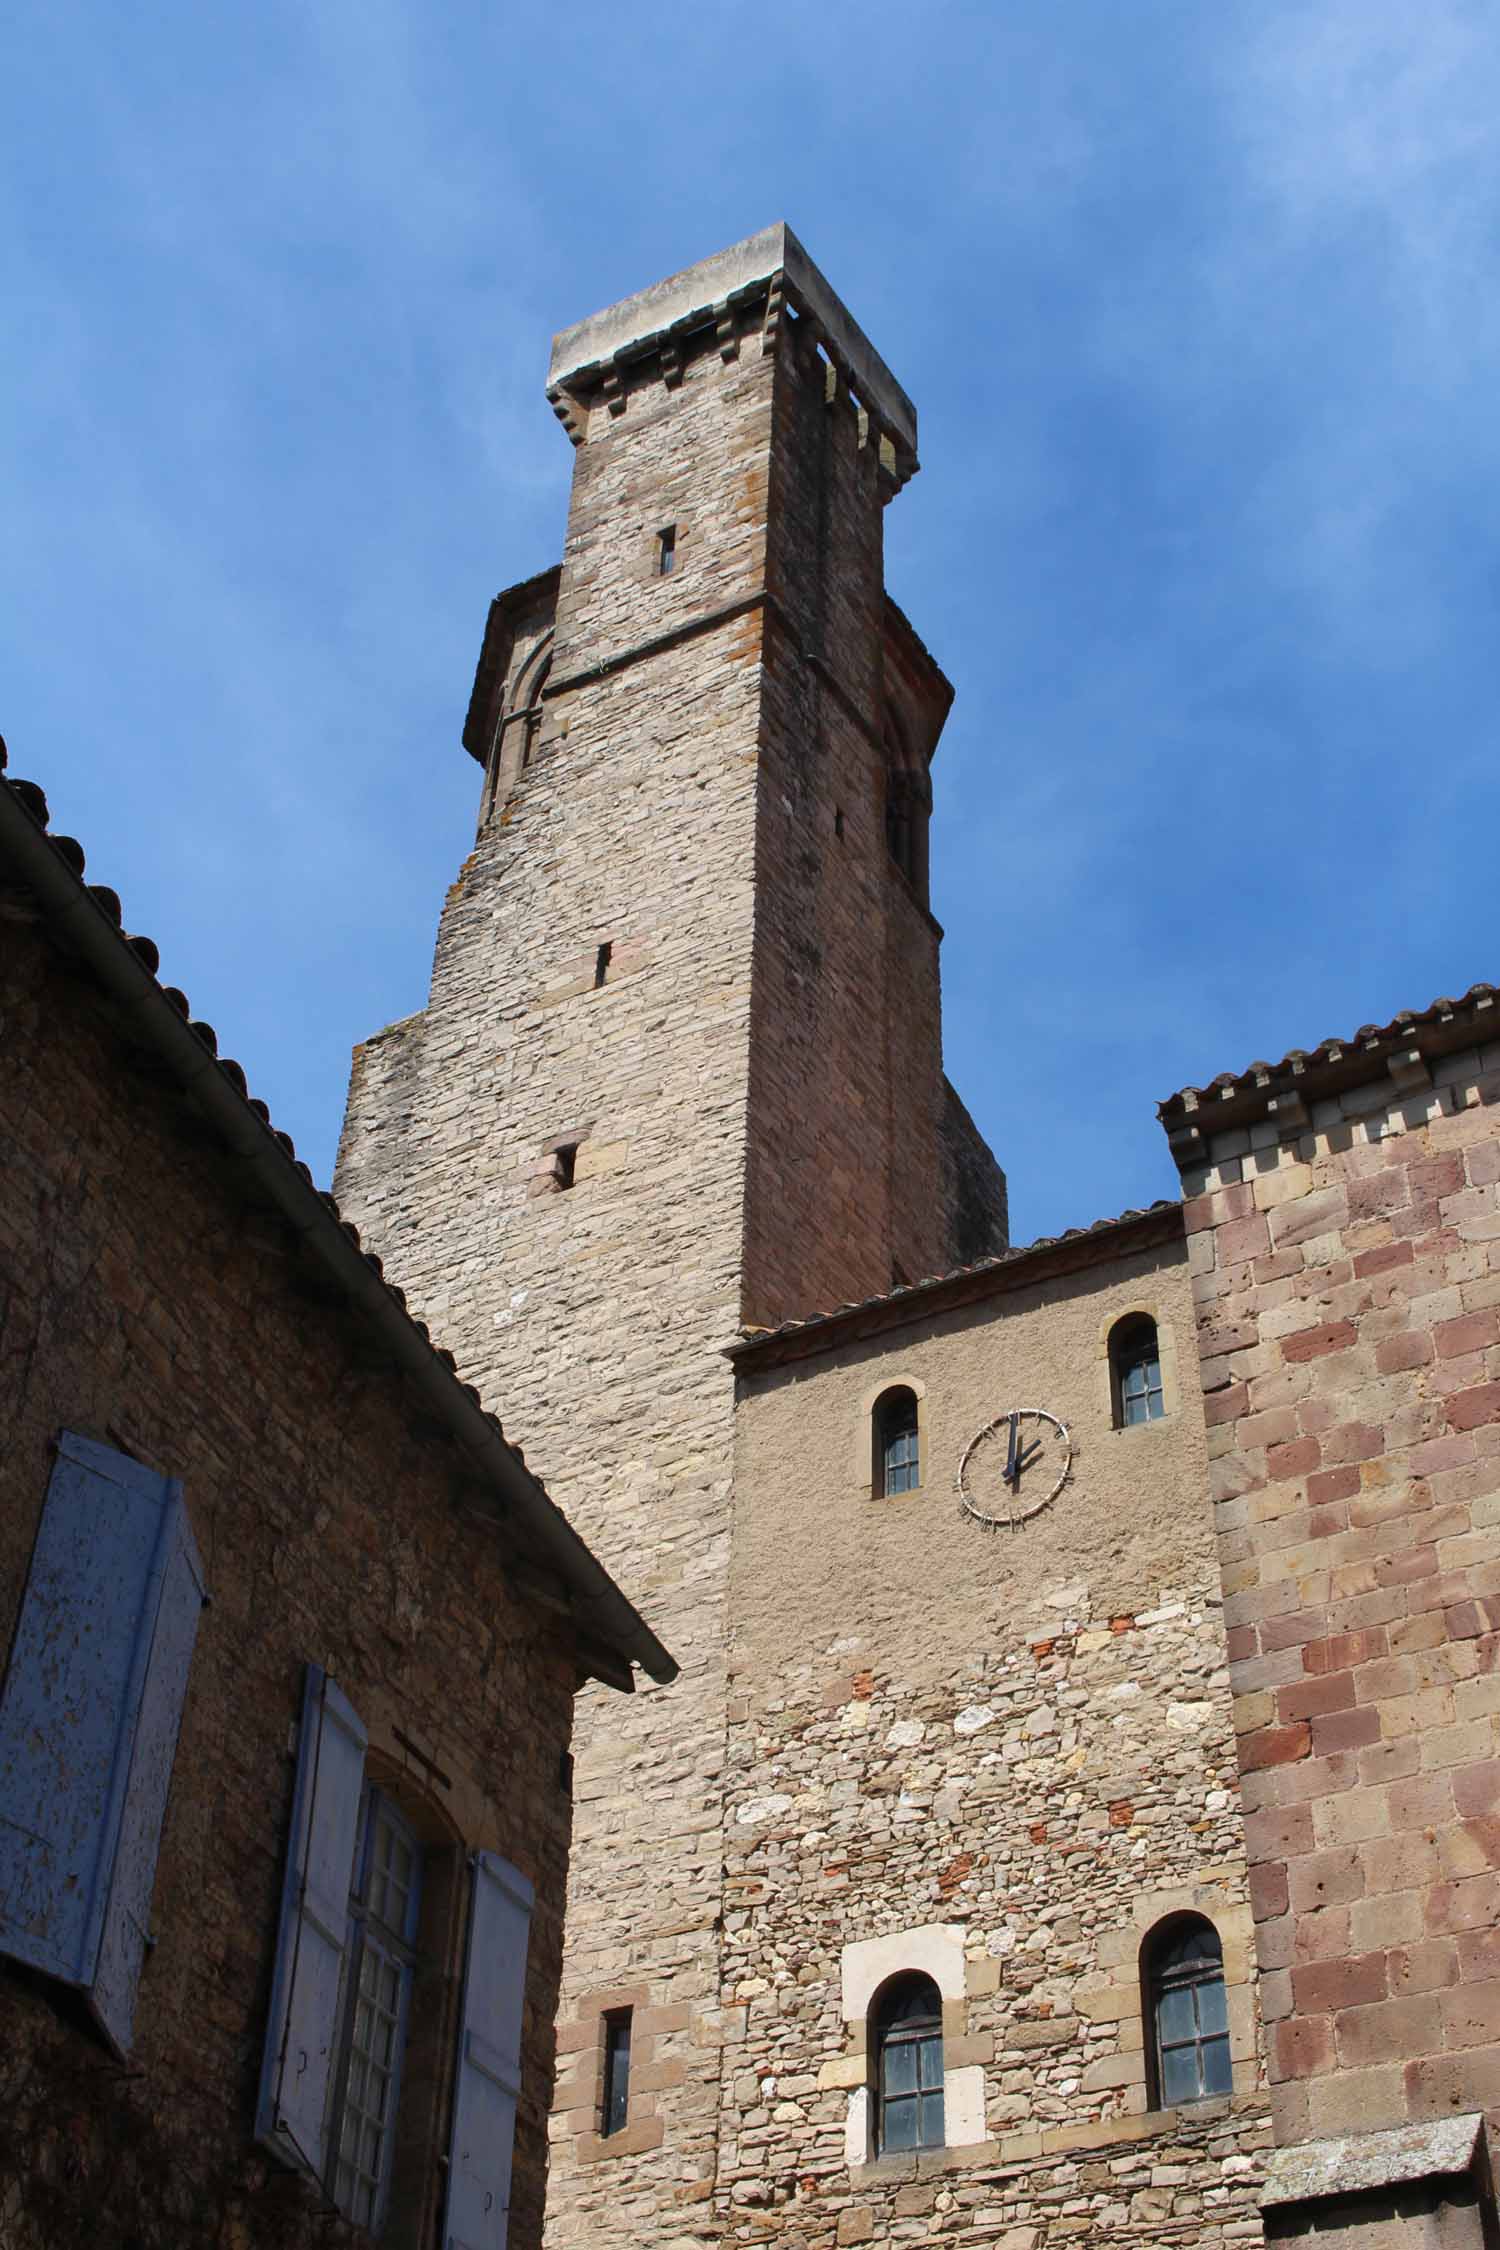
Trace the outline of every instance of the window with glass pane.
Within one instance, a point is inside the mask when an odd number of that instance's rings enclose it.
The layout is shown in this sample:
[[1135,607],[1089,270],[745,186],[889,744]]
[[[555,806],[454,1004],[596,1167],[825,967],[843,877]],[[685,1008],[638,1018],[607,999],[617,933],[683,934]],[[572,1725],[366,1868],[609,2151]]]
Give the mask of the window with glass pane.
[[1145,1317],[1120,1324],[1111,1340],[1111,1348],[1118,1425],[1128,1428],[1164,1416],[1164,1399],[1156,1323]]
[[905,1387],[887,1393],[878,1403],[875,1416],[876,1458],[876,1493],[889,1496],[918,1488],[920,1476],[917,1400],[913,1392]]
[[1211,1923],[1199,1917],[1184,1917],[1165,1926],[1150,1943],[1147,1959],[1147,1981],[1153,2033],[1159,2107],[1177,2106],[1229,2094],[1233,2090],[1221,1942]]
[[876,2146],[878,2154],[944,2146],[943,2049],[940,1994],[930,1977],[915,1974],[894,1979],[878,1998],[873,2025],[876,2062]]
[[373,1788],[366,1795],[354,1863],[340,2061],[334,2084],[332,2199],[346,2216],[373,2233],[380,2231],[388,2198],[420,1896],[421,1854],[413,1833],[389,1799]]

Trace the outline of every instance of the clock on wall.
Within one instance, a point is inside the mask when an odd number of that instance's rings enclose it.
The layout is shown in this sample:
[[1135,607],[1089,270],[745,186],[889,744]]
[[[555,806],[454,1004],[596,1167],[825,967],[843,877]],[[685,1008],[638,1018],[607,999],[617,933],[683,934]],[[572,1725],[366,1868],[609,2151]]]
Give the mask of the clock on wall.
[[1015,1528],[1042,1512],[1061,1492],[1071,1473],[1073,1446],[1068,1426],[1050,1411],[1033,1406],[1005,1409],[971,1439],[958,1466],[957,1487],[962,1510],[985,1528]]

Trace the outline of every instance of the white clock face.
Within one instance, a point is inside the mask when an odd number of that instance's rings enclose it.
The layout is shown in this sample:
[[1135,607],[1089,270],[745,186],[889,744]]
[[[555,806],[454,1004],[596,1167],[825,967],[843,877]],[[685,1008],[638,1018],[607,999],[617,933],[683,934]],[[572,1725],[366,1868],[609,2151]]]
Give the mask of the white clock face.
[[971,1439],[959,1467],[957,1486],[962,1509],[985,1528],[1017,1527],[1050,1505],[1068,1480],[1072,1462],[1072,1442],[1067,1426],[1050,1411],[1033,1406],[1005,1409]]

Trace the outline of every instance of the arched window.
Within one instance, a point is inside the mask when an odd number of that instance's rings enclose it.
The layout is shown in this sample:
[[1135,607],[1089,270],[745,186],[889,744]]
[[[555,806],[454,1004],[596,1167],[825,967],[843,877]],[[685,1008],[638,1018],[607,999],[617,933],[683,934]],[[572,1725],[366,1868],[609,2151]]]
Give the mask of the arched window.
[[551,674],[553,634],[549,629],[525,658],[500,709],[492,742],[483,797],[480,827],[502,808],[523,771],[530,764],[540,728],[543,695]]
[[1147,1937],[1142,1958],[1148,2056],[1152,2067],[1152,2106],[1172,2107],[1231,2094],[1232,2082],[1222,1948],[1215,1926],[1201,1916],[1182,1914],[1161,1925]]
[[875,2144],[877,2154],[944,2146],[942,2002],[936,1983],[926,1974],[910,1973],[895,1977],[878,1993],[871,2016],[875,2087]]
[[1164,1398],[1157,1326],[1149,1315],[1137,1314],[1120,1321],[1111,1333],[1109,1345],[1115,1426],[1122,1429],[1163,1417]]
[[902,1385],[884,1393],[875,1406],[873,1418],[873,1447],[874,1459],[873,1490],[876,1497],[890,1496],[916,1489],[920,1482],[918,1402],[912,1390]]

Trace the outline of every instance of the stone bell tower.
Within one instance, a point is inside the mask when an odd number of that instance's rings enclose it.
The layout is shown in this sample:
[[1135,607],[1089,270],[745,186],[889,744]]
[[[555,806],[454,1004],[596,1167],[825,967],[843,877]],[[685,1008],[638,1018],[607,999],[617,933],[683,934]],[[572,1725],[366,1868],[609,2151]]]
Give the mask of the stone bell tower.
[[[690,2240],[709,2219],[723,2017],[719,2004],[720,1812],[733,1382],[721,1350],[738,1330],[879,1292],[1004,1246],[1004,1181],[942,1075],[937,928],[926,903],[928,769],[952,690],[882,586],[882,508],[917,468],[914,408],[787,227],[776,226],[558,336],[547,393],[577,450],[563,562],[492,604],[463,741],[484,770],[478,838],[445,903],[428,1006],[357,1050],[336,1185],[340,1200],[466,1376],[503,1410],[553,1491],[683,1665],[680,1682],[635,1704],[593,1691],[582,1707],[548,2228],[555,2243],[603,2245]],[[620,2131],[599,2135],[603,2022],[631,2009],[631,2108]]]

